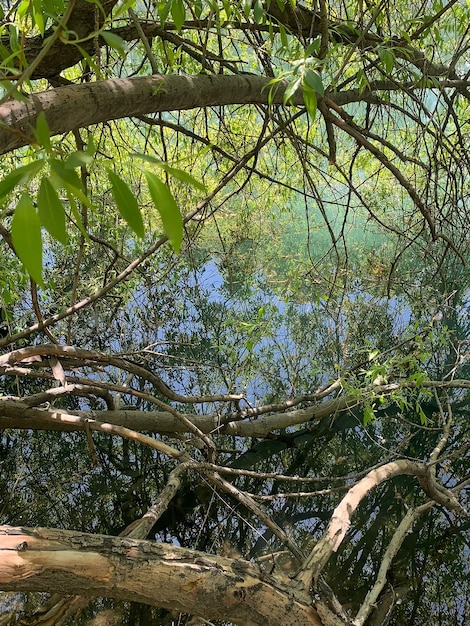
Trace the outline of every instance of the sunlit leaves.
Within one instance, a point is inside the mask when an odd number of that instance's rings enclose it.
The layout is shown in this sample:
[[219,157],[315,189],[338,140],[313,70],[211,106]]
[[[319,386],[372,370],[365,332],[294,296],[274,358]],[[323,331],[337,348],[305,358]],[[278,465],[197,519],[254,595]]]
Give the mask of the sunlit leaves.
[[164,231],[170,242],[175,252],[179,253],[183,237],[183,223],[181,213],[172,194],[167,185],[160,180],[156,175],[146,169],[144,172],[153,202],[160,215]]
[[107,173],[112,186],[112,192],[118,209],[121,215],[138,237],[144,237],[144,226],[140,210],[136,198],[127,184],[120,177],[110,170],[108,170]]
[[35,282],[43,286],[42,273],[42,253],[41,222],[34,206],[28,194],[24,193],[21,197],[18,203],[12,220],[11,229],[12,240],[16,253]]
[[184,183],[194,187],[204,192],[206,191],[206,186],[187,172],[181,169],[171,166],[165,162],[148,155],[135,153],[133,156],[152,164],[162,169],[171,176]]
[[28,183],[34,176],[38,174],[45,164],[45,160],[39,159],[16,169],[5,177],[0,182],[0,200],[10,193],[17,186]]
[[305,50],[303,57],[292,62],[292,70],[288,71],[273,79],[268,83],[269,87],[268,102],[271,103],[278,88],[281,81],[285,79],[289,81],[283,95],[283,105],[292,104],[297,91],[301,89],[304,103],[308,113],[313,121],[315,117],[317,109],[317,96],[323,96],[325,89],[320,72],[315,67],[317,60],[309,56],[317,46],[317,39]]

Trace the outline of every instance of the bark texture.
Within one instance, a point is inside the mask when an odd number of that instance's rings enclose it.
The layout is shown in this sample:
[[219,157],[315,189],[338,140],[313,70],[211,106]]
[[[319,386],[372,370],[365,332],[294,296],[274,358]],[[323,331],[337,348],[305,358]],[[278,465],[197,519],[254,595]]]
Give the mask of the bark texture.
[[[38,113],[44,111],[52,136],[68,132],[74,129],[112,120],[152,113],[237,104],[257,104],[268,103],[269,78],[251,75],[219,76],[206,75],[186,76],[173,75],[167,76],[156,75],[147,77],[116,79],[61,87],[29,96],[27,104],[21,101],[9,101],[0,106],[0,152],[3,154],[22,146],[33,140],[33,131]],[[281,105],[287,82],[283,81],[277,88],[272,101]],[[300,90],[293,100],[298,105],[304,104]]]
[[321,626],[322,622],[306,597],[303,601],[296,598],[294,588],[263,574],[256,564],[240,559],[231,559],[164,544],[61,530],[16,528],[1,526],[0,531],[0,588],[7,590],[44,591],[114,598],[134,601],[215,619],[224,619],[239,624],[282,626],[286,624]]

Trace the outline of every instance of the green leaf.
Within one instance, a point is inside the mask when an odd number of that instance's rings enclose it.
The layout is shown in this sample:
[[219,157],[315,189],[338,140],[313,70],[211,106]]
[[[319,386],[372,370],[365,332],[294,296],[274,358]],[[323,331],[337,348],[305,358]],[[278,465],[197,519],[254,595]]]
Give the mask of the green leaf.
[[138,237],[144,237],[145,232],[141,213],[136,198],[129,187],[120,177],[110,170],[107,170],[109,180],[111,181],[113,195],[115,199],[117,207],[121,215]]
[[63,183],[75,188],[78,190],[82,190],[82,185],[79,177],[77,173],[72,169],[68,168],[60,161],[56,159],[51,159],[50,162],[51,170],[60,178]]
[[17,16],[18,18],[23,19],[28,12],[30,8],[30,0],[23,0],[19,5],[17,9]]
[[321,76],[317,71],[310,68],[307,68],[303,75],[303,86],[306,85],[320,95],[324,95],[324,91],[325,91]]
[[180,211],[172,194],[167,185],[162,182],[157,176],[148,170],[144,170],[151,197],[161,217],[164,231],[176,253],[179,253],[183,237],[183,223]]
[[307,47],[305,50],[304,54],[305,58],[307,58],[318,54],[320,48],[321,40],[320,36],[317,36]]
[[16,169],[0,181],[0,199],[1,199],[11,192],[16,186],[27,183],[41,170],[44,165],[44,159],[38,159],[38,160]]
[[416,409],[419,415],[421,424],[425,426],[428,424],[428,419],[421,406],[419,403],[418,404],[417,402]]
[[375,413],[373,407],[367,404],[364,408],[364,415],[363,422],[366,427],[368,423],[374,420],[375,420]]
[[88,137],[88,140],[86,148],[86,154],[91,155],[89,156],[94,156],[94,155],[96,151],[96,147],[94,142],[93,135],[91,132]]
[[161,22],[162,27],[163,26],[170,12],[172,1],[170,0],[166,0],[166,2],[159,2],[157,3],[158,11],[158,15]]
[[126,49],[126,45],[123,39],[119,36],[109,31],[102,31],[101,34],[107,45],[116,50],[123,59],[125,59],[127,55]]
[[83,224],[81,216],[76,203],[75,198],[68,188],[66,191],[70,206],[70,209],[72,213],[73,218],[85,240],[89,243],[90,239]]
[[301,83],[301,78],[299,77],[294,81],[290,83],[289,84],[286,89],[283,96],[283,104],[286,105],[292,98],[295,93],[299,87]]
[[53,238],[65,245],[68,239],[66,230],[65,213],[62,203],[57,194],[56,190],[47,178],[43,178],[40,187],[37,197],[37,204],[39,217],[42,224]]
[[102,79],[103,75],[100,67],[86,51],[85,49],[77,44],[74,44],[79,51],[82,57],[82,64],[86,65],[95,72],[98,79]]
[[44,13],[44,9],[43,5],[42,0],[33,0],[32,6],[33,18],[36,25],[42,37],[44,36],[45,26]]
[[[233,7],[231,2],[228,0],[222,0],[222,4],[225,11],[225,16],[227,20],[229,20],[232,14]],[[198,17],[201,17],[200,16],[202,12],[202,3],[200,2],[198,3],[193,3],[193,9]],[[199,14],[200,15],[197,15],[196,8],[197,4],[201,5],[199,9],[198,8]]]
[[253,11],[254,19],[256,24],[260,24],[262,22],[264,15],[264,10],[262,2],[259,0],[255,0],[253,7]]
[[251,9],[252,4],[252,0],[243,0],[243,11],[245,15],[246,18],[248,19]]
[[118,7],[113,10],[113,18],[115,19],[119,16],[124,14],[128,12],[129,8],[134,8],[136,3],[136,0],[126,0],[125,2],[121,3]]
[[63,164],[56,159],[50,159],[49,162],[53,173],[51,177],[51,181],[56,188],[62,187],[70,194],[91,209],[93,209],[93,204],[83,191],[80,179],[75,170],[65,168]]
[[378,55],[384,66],[387,74],[389,74],[392,72],[396,59],[395,55],[390,49],[386,49],[380,46],[378,48]]
[[184,183],[197,188],[206,193],[206,186],[201,182],[185,171],[171,166],[165,162],[148,155],[136,153],[132,155],[140,159],[158,166],[170,175]]
[[41,111],[37,118],[36,125],[35,136],[40,146],[42,146],[46,151],[49,155],[51,153],[50,130],[46,119],[44,111]]
[[315,118],[317,109],[317,98],[315,90],[311,89],[308,85],[303,85],[303,97],[306,108],[310,117],[311,117],[312,122]]
[[64,167],[67,169],[74,169],[77,167],[85,167],[93,162],[93,157],[86,152],[80,151],[76,151],[69,154],[64,163]]
[[28,194],[24,193],[19,200],[12,219],[11,228],[12,241],[17,255],[29,273],[31,277],[38,285],[43,286],[42,273],[42,251],[41,224],[35,208]]
[[171,7],[171,13],[173,21],[178,31],[181,31],[183,25],[185,20],[185,6],[183,0],[173,0]]
[[281,47],[284,49],[288,49],[288,41],[286,29],[284,28],[282,24],[279,24],[279,32],[281,40]]

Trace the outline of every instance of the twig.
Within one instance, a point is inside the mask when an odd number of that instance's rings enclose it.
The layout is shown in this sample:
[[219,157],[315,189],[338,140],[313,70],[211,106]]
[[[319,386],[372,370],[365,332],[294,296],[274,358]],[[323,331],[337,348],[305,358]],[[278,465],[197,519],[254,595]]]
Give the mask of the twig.
[[356,616],[352,622],[354,626],[363,626],[366,620],[373,609],[381,592],[387,583],[386,575],[393,559],[396,555],[402,544],[409,530],[418,518],[424,513],[435,505],[435,501],[429,501],[424,504],[413,509],[409,509],[400,523],[388,545],[381,562],[376,581],[367,594]]

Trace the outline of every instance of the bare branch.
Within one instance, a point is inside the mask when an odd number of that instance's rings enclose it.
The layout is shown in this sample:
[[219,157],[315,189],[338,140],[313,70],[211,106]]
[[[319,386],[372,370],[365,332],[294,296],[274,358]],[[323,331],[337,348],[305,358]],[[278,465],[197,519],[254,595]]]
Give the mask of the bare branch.
[[398,475],[407,475],[416,476],[422,485],[424,480],[426,487],[426,493],[437,502],[443,503],[450,508],[462,511],[462,507],[451,492],[446,501],[441,491],[436,485],[430,485],[428,469],[424,464],[402,459],[398,459],[372,471],[364,478],[351,488],[334,511],[327,529],[323,536],[318,542],[303,563],[300,571],[296,578],[303,583],[305,589],[309,589],[312,581],[316,581],[332,554],[338,550],[350,526],[352,515],[361,502],[369,492],[383,482]]

